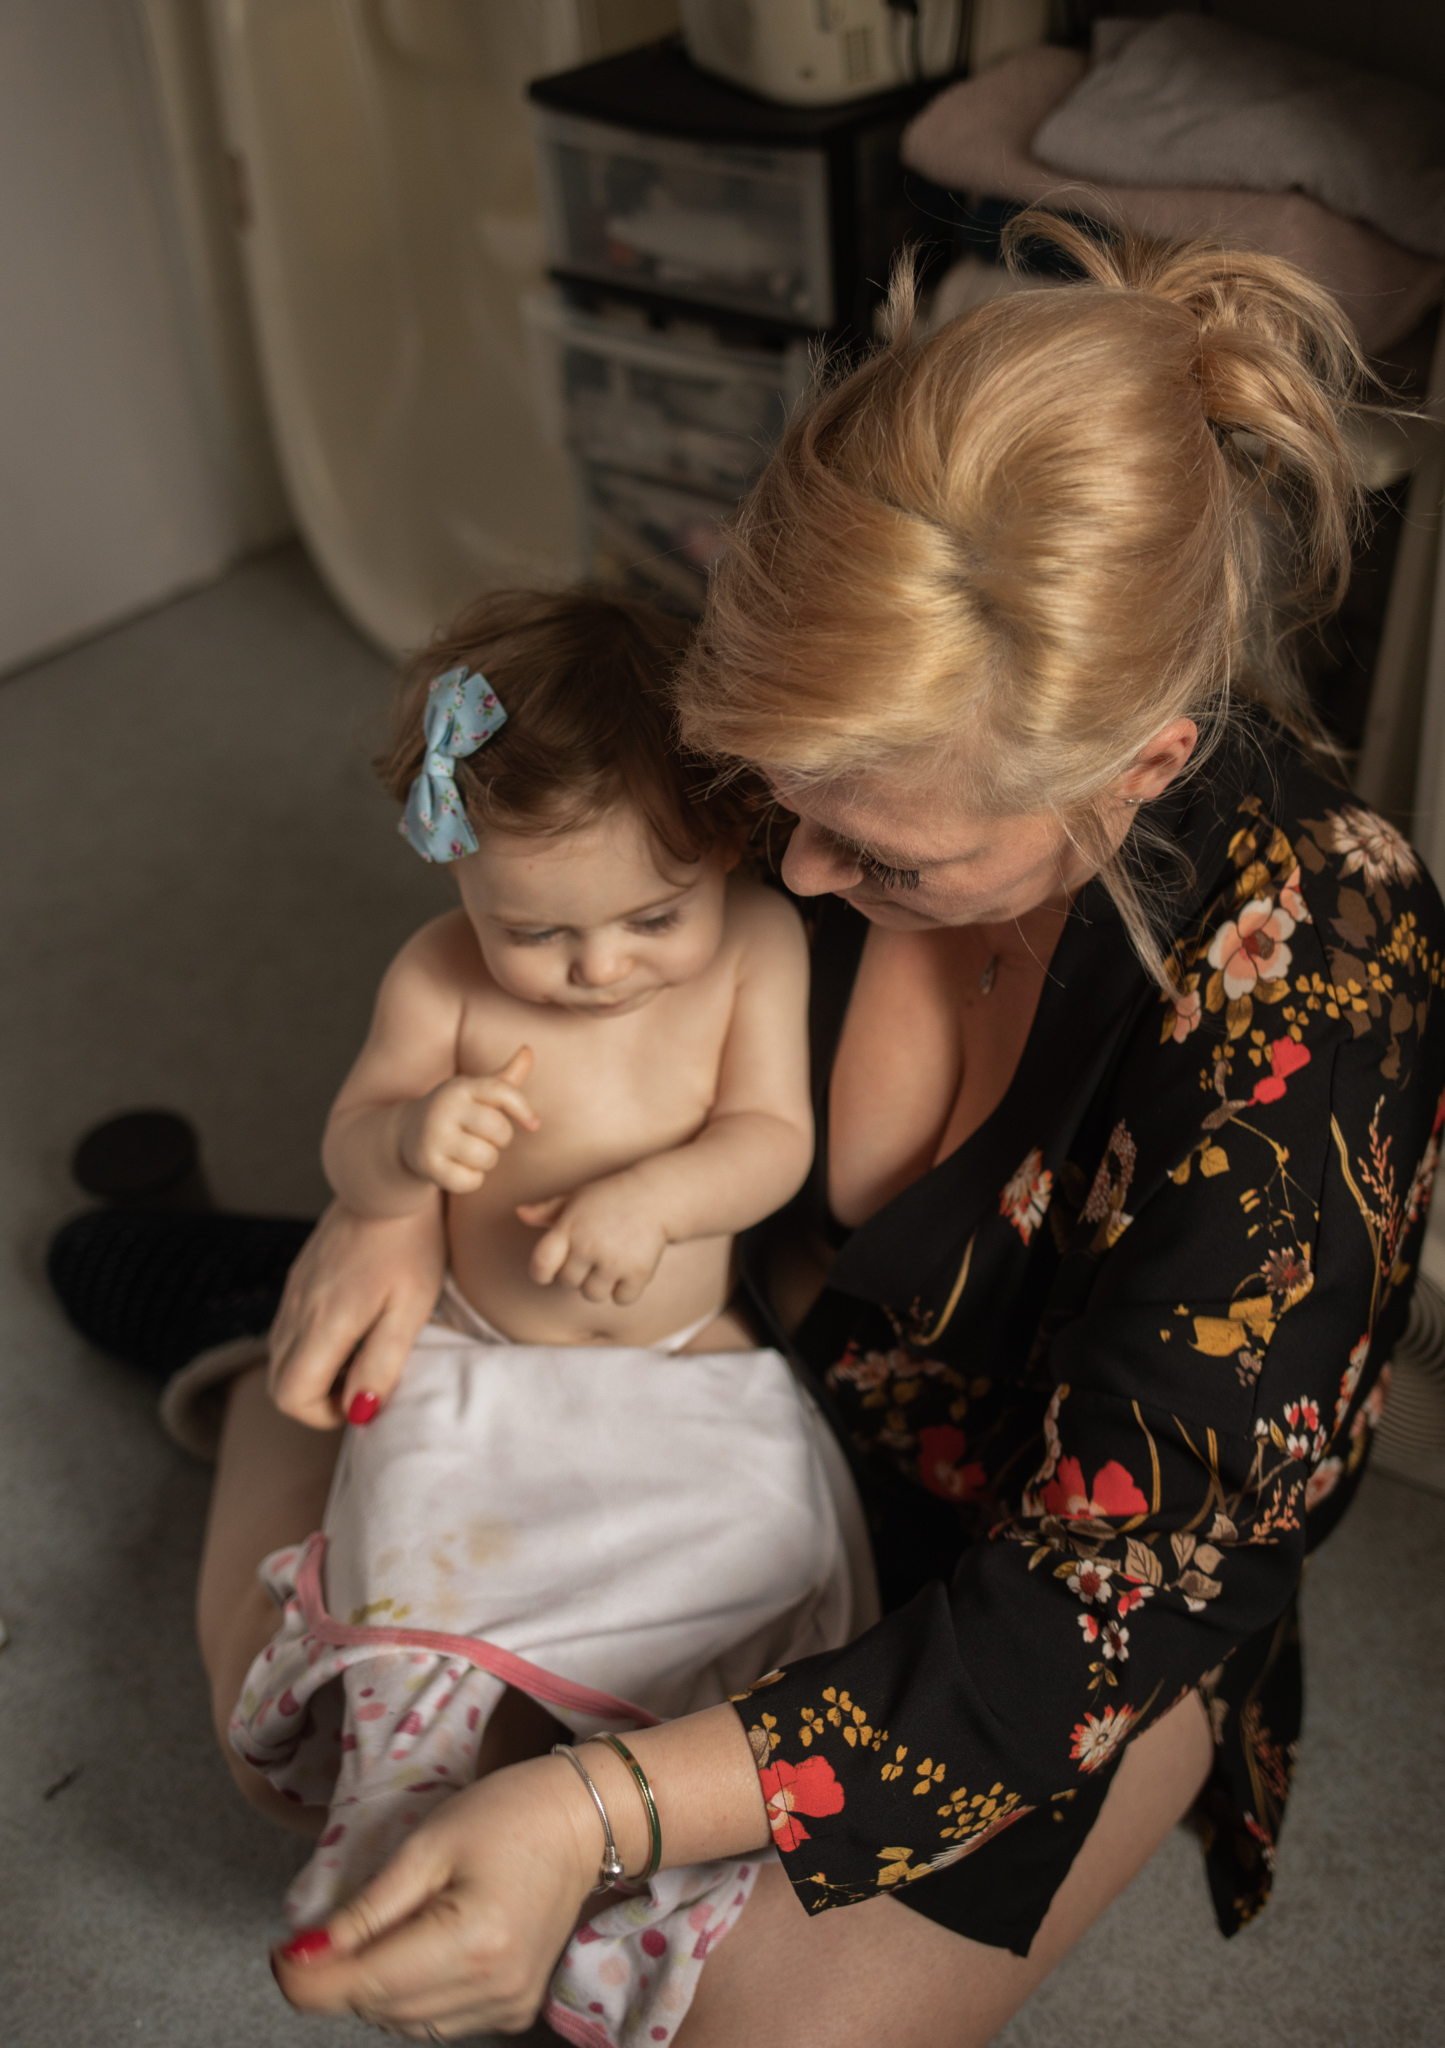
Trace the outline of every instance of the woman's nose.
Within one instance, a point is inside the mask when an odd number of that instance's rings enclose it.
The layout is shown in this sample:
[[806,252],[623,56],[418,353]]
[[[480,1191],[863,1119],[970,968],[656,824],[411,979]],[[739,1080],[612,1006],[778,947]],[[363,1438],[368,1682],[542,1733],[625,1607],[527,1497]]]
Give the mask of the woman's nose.
[[821,894],[850,887],[861,879],[861,866],[856,856],[835,838],[804,818],[799,818],[782,859],[781,875],[788,887],[799,895]]

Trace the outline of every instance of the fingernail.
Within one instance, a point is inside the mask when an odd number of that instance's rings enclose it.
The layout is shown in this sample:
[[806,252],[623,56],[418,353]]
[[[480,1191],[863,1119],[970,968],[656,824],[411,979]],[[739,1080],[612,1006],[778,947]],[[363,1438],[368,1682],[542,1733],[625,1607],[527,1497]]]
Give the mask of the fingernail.
[[289,1962],[308,1961],[325,1953],[331,1946],[331,1938],[324,1926],[304,1930],[279,1950],[281,1958]]
[[379,1397],[373,1392],[367,1390],[358,1392],[352,1399],[347,1410],[347,1421],[354,1426],[364,1426],[374,1419],[381,1405]]

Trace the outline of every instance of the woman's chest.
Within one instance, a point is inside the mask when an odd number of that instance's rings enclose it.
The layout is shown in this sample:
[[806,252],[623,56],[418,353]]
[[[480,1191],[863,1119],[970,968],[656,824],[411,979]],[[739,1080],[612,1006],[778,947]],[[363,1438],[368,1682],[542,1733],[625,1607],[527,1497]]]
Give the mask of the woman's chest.
[[872,927],[867,935],[834,1058],[829,1090],[828,1204],[840,1222],[854,1228],[958,1147],[992,1114],[1008,1090],[1031,1027],[1048,961],[1017,941],[1005,952],[985,926],[902,933]]

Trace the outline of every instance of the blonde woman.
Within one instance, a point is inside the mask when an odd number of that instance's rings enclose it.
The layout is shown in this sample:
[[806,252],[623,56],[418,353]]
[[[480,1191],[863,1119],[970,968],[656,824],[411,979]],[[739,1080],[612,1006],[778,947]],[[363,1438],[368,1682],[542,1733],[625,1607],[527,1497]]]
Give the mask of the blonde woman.
[[[629,1738],[655,1799],[668,1866],[777,1847],[735,1929],[709,1958],[680,2045],[985,2043],[1196,1805],[1219,1923],[1230,1933],[1266,1900],[1300,1721],[1296,1592],[1305,1560],[1355,1490],[1409,1296],[1435,1163],[1445,1069],[1441,902],[1408,846],[1313,760],[1283,636],[1342,590],[1357,489],[1343,427],[1360,360],[1333,302],[1284,263],[1207,247],[1100,246],[1039,220],[1085,273],[1075,289],[1001,300],[919,340],[900,289],[892,341],[803,411],[740,516],[677,696],[688,741],[763,771],[793,824],[781,877],[815,907],[813,1045],[819,1155],[803,1197],[749,1250],[745,1278],[759,1332],[780,1334],[829,1406],[872,1503],[887,1618],[849,1647],[764,1676],[742,1700]],[[528,2024],[599,1871],[599,1816],[569,1759],[536,1754],[457,1797],[318,1938],[276,1960],[289,1999],[435,2039]],[[202,1600],[202,1633],[222,1709],[272,1621],[251,1577],[264,1551],[316,1525],[333,1443],[276,1415],[254,1376],[234,1394]],[[297,1268],[275,1336],[275,1369],[322,1380],[361,1342],[346,1388],[387,1383],[436,1292],[435,1219],[377,1226],[334,1214]],[[624,1763],[592,1744],[588,1764],[629,1872],[649,1858],[648,1812]],[[549,1732],[516,1708],[510,1755],[544,1749]]]

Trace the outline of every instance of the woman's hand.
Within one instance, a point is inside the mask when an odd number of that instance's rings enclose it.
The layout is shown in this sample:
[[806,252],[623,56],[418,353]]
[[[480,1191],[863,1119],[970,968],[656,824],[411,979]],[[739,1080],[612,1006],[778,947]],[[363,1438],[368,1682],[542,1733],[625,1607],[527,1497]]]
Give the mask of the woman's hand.
[[[602,1829],[585,1787],[565,1757],[548,1755],[500,1769],[447,1800],[403,1845],[380,1875],[320,1930],[300,1936],[272,1958],[279,1984],[290,2002],[308,2011],[352,2012],[421,2037],[430,2024],[448,2038],[488,2030],[516,2033],[529,2025],[543,2001],[552,1971],[597,1881],[603,1848]],[[769,1839],[768,1819],[747,1735],[733,1707],[724,1705],[628,1735],[628,1745],[650,1779],[662,1825],[665,1867],[754,1852]],[[646,1814],[627,1767],[604,1745],[589,1741],[580,1752],[604,1802],[625,1870],[640,1871],[651,1849]]]
[[291,1269],[273,1330],[268,1384],[273,1401],[282,1412],[311,1427],[325,1430],[338,1426],[360,1395],[356,1420],[369,1420],[398,1382],[407,1355],[435,1305],[444,1273],[445,1249],[440,1196],[412,1215],[382,1219],[364,1218],[333,1202]]
[[450,2038],[480,2032],[526,2030],[542,2004],[553,1969],[597,1877],[602,1845],[598,1819],[567,1760],[548,1756],[500,1770],[452,1798],[408,1838],[384,1870],[319,1932],[304,1936],[272,1957],[282,1993],[302,2011],[356,2014],[421,2039],[428,2023]]

